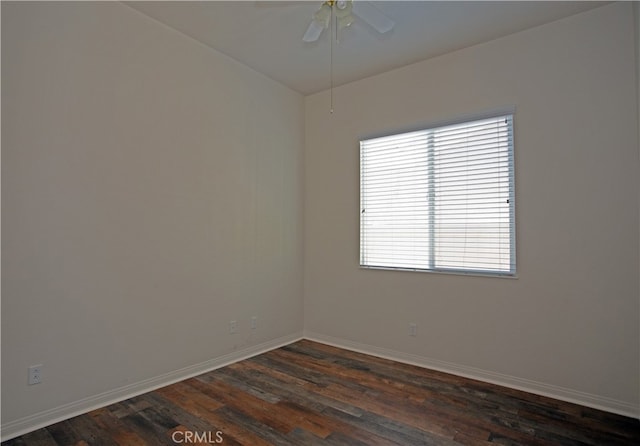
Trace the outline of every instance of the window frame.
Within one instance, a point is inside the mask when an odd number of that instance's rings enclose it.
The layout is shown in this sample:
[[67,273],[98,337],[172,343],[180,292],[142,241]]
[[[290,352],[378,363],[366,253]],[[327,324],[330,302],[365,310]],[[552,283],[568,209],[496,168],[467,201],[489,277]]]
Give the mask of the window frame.
[[[515,107],[510,107],[482,114],[469,115],[453,120],[443,121],[415,128],[369,137],[360,138],[359,159],[359,259],[359,265],[360,269],[403,271],[492,277],[511,278],[517,278],[516,221],[515,146]],[[507,118],[511,120],[508,126],[508,145],[507,152],[509,175],[508,173],[509,205],[509,268],[504,270],[463,267],[453,267],[449,266],[443,267],[435,265],[435,257],[432,253],[429,268],[419,267],[372,265],[366,264],[363,257],[364,245],[363,215],[365,211],[363,203],[363,192],[364,186],[362,152],[364,142],[389,137],[400,136],[416,132],[426,132],[433,131],[448,127],[467,124],[485,120]],[[430,232],[434,231],[433,223],[427,227]]]

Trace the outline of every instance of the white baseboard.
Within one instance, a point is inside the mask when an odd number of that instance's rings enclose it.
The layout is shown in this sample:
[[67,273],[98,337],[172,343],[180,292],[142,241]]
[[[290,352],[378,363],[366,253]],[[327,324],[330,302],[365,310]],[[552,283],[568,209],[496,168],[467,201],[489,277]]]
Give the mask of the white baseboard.
[[93,410],[140,395],[165,386],[190,378],[295,342],[303,338],[341,348],[473,379],[602,410],[638,419],[640,415],[640,408],[630,403],[520,378],[392,350],[312,332],[307,331],[303,333],[295,333],[224,355],[207,361],[109,391],[16,420],[1,425],[1,442]]
[[640,420],[640,406],[630,403],[561,387],[507,375],[466,366],[396,351],[312,332],[305,331],[304,338],[337,347],[434,370],[502,386],[593,408],[634,418]]
[[22,418],[2,424],[1,429],[1,442],[24,434],[93,410],[140,395],[165,386],[205,373],[297,341],[303,338],[301,332],[299,332],[249,347],[197,364],[112,390]]

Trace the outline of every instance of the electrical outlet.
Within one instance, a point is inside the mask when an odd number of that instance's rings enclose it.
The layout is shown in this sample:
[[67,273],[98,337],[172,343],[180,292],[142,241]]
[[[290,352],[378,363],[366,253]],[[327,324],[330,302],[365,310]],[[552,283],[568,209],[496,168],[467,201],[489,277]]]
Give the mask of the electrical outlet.
[[251,319],[251,329],[253,330],[257,329],[258,319],[256,316],[253,316]]
[[31,385],[40,384],[42,381],[42,370],[43,366],[44,365],[40,364],[39,365],[35,365],[28,367],[28,384]]
[[409,333],[408,331],[409,336],[415,337],[417,334],[417,324],[415,323],[409,323]]
[[237,321],[235,320],[231,320],[229,323],[229,333],[232,334],[236,333],[237,331]]

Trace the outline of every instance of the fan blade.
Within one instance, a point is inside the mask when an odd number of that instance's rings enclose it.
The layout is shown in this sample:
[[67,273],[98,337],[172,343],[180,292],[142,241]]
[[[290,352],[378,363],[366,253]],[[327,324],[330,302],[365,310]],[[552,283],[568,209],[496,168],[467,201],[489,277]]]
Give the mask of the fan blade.
[[379,32],[384,34],[394,28],[395,22],[378,10],[375,6],[368,2],[364,1],[353,1],[353,13],[371,26]]
[[316,21],[317,20],[312,20],[308,28],[303,37],[303,42],[313,42],[317,41],[321,34],[324,29],[324,26]]

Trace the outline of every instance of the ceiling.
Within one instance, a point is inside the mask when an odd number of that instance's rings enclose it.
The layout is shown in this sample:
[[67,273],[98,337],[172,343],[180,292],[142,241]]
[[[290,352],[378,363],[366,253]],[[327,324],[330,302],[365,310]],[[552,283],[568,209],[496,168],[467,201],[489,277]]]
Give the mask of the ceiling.
[[[608,2],[578,1],[499,1],[495,2],[473,1],[462,2],[454,1],[376,1],[370,3],[396,23],[394,29],[381,35],[363,21],[358,19],[348,28],[341,30],[333,47],[333,85],[337,86],[452,51],[484,42],[600,6]],[[331,84],[331,46],[328,32],[323,32],[318,42],[306,43],[301,40],[320,1],[139,1],[125,3],[138,11],[215,49],[283,84],[305,95],[328,89]]]

